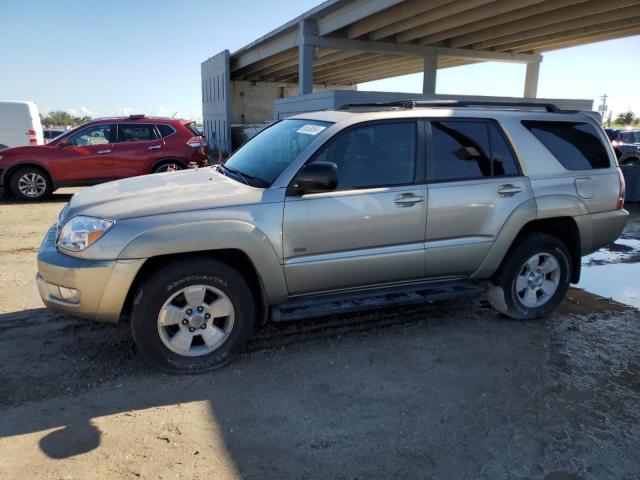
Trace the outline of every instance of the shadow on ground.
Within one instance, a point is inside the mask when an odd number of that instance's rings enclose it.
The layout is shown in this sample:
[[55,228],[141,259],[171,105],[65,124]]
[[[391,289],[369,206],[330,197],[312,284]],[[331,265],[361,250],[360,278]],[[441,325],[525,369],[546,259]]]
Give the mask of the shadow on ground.
[[[600,313],[560,312],[541,322],[512,322],[496,314],[481,301],[449,302],[335,317],[263,329],[236,363],[209,374],[181,377],[159,374],[146,368],[135,351],[126,325],[113,326],[88,323],[40,310],[25,311],[22,317],[0,320],[0,381],[3,386],[0,403],[6,407],[0,415],[0,437],[58,428],[40,439],[40,449],[51,458],[66,458],[100,448],[102,433],[92,420],[109,415],[207,400],[215,426],[242,478],[386,478],[390,476],[418,478],[511,478],[515,477],[582,478],[620,478],[639,469],[636,439],[640,437],[640,366],[638,312],[574,290],[563,310],[580,307],[586,300],[600,302]],[[162,441],[177,440],[167,434]]]

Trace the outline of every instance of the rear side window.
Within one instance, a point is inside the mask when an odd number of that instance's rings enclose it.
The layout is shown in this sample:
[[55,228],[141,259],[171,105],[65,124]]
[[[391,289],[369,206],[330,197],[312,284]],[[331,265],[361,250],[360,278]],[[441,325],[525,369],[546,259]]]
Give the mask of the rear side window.
[[522,121],[522,123],[556,158],[567,170],[583,170],[608,168],[610,163],[607,152],[595,127],[586,122],[533,121]]
[[197,127],[194,121],[193,123],[186,124],[185,127],[195,136],[202,136],[203,134]]
[[499,176],[511,176],[520,175],[514,155],[498,127],[489,122],[481,121],[432,121],[431,124],[432,130],[433,155],[431,177],[437,181],[451,181]]
[[166,137],[174,133],[176,131],[170,125],[164,124],[159,124],[155,126],[157,128],[159,132],[161,137]]
[[150,141],[156,139],[156,133],[153,125],[143,124],[118,124],[118,142],[125,142]]

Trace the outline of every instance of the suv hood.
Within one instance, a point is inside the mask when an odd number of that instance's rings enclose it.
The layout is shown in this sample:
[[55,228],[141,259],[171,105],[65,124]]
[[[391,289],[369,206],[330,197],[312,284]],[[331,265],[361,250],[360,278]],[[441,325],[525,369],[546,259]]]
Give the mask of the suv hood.
[[80,214],[95,217],[119,220],[128,218],[193,210],[260,203],[265,190],[240,183],[219,173],[212,167],[148,175],[110,182],[86,189],[74,195],[64,215],[65,219]]

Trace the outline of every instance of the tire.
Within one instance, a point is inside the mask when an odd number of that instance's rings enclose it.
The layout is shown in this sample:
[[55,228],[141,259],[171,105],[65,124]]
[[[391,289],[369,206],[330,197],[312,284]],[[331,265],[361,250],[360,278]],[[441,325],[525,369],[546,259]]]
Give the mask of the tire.
[[173,165],[175,168],[175,170],[182,170],[186,168],[183,163],[179,161],[170,160],[166,160],[161,162],[153,167],[152,173],[163,173],[169,171],[170,166]]
[[[153,272],[142,284],[135,297],[131,318],[131,324],[134,340],[144,358],[152,365],[168,373],[201,373],[221,367],[231,361],[236,354],[242,350],[252,333],[255,320],[254,300],[250,289],[243,277],[227,264],[214,259],[200,257],[174,261]],[[206,305],[206,309],[199,313],[197,308]]]
[[9,181],[10,189],[14,196],[20,200],[27,201],[39,201],[49,196],[53,190],[51,181],[48,175],[41,169],[33,167],[27,167],[19,169],[12,174]]
[[[492,281],[493,284],[488,293],[488,300],[495,309],[507,316],[519,320],[541,318],[549,315],[563,299],[569,287],[571,267],[571,256],[565,244],[555,237],[540,233],[533,233],[521,239],[518,245],[509,252],[498,272]],[[551,270],[554,265],[554,259],[556,268]]]

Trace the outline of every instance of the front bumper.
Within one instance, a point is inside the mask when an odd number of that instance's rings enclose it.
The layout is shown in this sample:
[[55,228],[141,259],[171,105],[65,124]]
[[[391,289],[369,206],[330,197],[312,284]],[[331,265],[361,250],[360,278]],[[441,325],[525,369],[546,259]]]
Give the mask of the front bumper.
[[[55,310],[98,321],[115,322],[119,320],[125,300],[134,279],[145,259],[121,260],[88,260],[76,258],[59,252],[55,245],[56,229],[54,225],[48,232],[43,240],[38,253],[38,271],[36,279],[41,298],[47,307]],[[79,294],[79,301],[69,302],[56,295],[59,287],[77,290]]]

